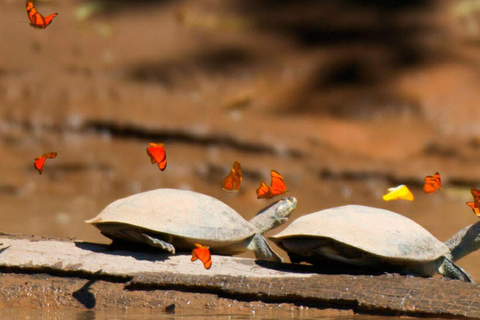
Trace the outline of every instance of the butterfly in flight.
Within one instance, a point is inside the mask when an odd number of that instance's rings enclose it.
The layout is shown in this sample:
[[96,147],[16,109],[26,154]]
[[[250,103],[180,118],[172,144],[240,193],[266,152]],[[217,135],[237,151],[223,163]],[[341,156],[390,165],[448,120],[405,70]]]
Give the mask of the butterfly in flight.
[[274,170],[271,171],[271,185],[267,186],[263,180],[260,186],[256,191],[258,199],[272,198],[287,192],[286,186],[283,178],[281,174]]
[[223,179],[222,185],[222,189],[226,191],[231,191],[236,192],[239,190],[242,179],[241,164],[237,161],[235,161],[232,166],[231,172]]
[[163,171],[165,170],[167,165],[167,161],[165,149],[163,143],[149,143],[150,147],[149,146],[146,150],[147,154],[150,156],[151,162],[152,164],[157,163],[160,170]]
[[440,175],[437,171],[433,176],[427,176],[424,178],[425,182],[423,188],[424,192],[427,194],[434,193],[440,190],[441,188],[441,179]]
[[480,190],[472,188],[471,190],[474,200],[473,202],[467,202],[466,204],[470,207],[471,207],[475,214],[479,217],[480,217]]
[[39,172],[39,174],[42,174],[45,164],[47,158],[49,159],[56,158],[57,156],[57,152],[48,152],[50,153],[46,153],[41,156],[35,158],[34,162],[34,166]]
[[383,200],[385,201],[398,200],[398,199],[412,201],[414,200],[414,196],[411,191],[410,191],[406,185],[399,185],[399,186],[392,188],[388,189],[389,193],[383,196]]
[[37,10],[34,5],[32,1],[27,0],[26,3],[26,9],[28,16],[30,20],[30,25],[33,27],[41,29],[45,29],[52,21],[52,19],[58,15],[57,13],[52,14],[45,17],[42,16]]
[[209,249],[209,247],[200,245],[200,244],[195,243],[196,248],[192,250],[192,256],[191,261],[196,261],[198,258],[204,265],[205,269],[210,269],[212,263],[211,256]]

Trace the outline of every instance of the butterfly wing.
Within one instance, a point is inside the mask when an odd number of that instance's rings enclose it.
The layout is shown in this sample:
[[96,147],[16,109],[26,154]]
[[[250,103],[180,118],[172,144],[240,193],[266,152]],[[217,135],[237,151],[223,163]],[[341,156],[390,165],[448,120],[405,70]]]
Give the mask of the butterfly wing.
[[286,185],[283,178],[281,174],[274,170],[273,170],[269,173],[271,173],[271,185],[269,188],[269,192],[272,198],[276,196],[287,192]]
[[209,247],[203,246],[199,244],[195,244],[196,248],[192,250],[192,256],[191,261],[194,261],[198,259],[204,264],[205,269],[210,269],[210,268],[212,264],[211,255],[209,249]]
[[223,179],[222,184],[222,189],[226,191],[237,191],[235,190],[234,189],[234,172],[232,168],[232,171]]
[[45,17],[44,18],[44,25],[43,29],[44,28],[50,24],[52,22],[53,18],[57,16],[58,14],[59,13],[55,13],[50,15],[49,15]]
[[26,4],[26,10],[31,23],[32,24],[33,24],[35,20],[34,17],[37,13],[37,11],[35,7],[34,6],[33,2],[29,1],[27,1]]
[[438,190],[442,189],[441,188],[441,178],[439,173],[437,172],[436,172],[433,177],[434,177],[434,178],[436,181],[438,185]]
[[269,194],[270,189],[269,188],[265,183],[265,182],[262,181],[260,187],[256,189],[257,197],[257,199],[260,199],[271,198],[271,196]]
[[480,190],[472,188],[471,191],[471,193],[474,199],[472,208],[475,214],[480,217]]
[[46,159],[46,157],[44,154],[43,156],[37,157],[35,158],[34,162],[34,166],[39,172],[39,174],[42,174],[44,167]]
[[192,262],[198,260],[198,256],[196,250],[197,249],[193,249],[192,251],[192,255],[191,260]]
[[150,147],[149,146],[146,150],[147,154],[150,158],[152,164],[157,163],[156,159],[153,153],[152,153],[154,149],[156,146],[156,144],[154,143],[149,143]]
[[57,156],[57,152],[50,152],[44,155],[45,157],[50,159],[58,157]]
[[242,179],[241,166],[239,162],[235,161],[232,167],[231,171],[224,179],[222,183],[222,189],[228,191],[233,191],[235,192],[239,190]]
[[160,170],[163,171],[166,169],[167,163],[166,153],[164,147],[165,146],[161,143],[158,144],[154,143],[149,143],[150,147],[147,148],[147,153],[150,157],[152,164],[157,163]]
[[468,202],[465,204],[472,208],[473,212],[480,218],[480,209],[475,207],[475,203],[473,202]]

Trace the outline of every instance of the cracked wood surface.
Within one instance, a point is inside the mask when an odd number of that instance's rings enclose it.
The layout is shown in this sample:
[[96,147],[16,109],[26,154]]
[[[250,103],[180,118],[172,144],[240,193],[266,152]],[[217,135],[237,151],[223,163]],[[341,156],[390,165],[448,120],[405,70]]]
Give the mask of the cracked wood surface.
[[216,295],[238,300],[258,300],[266,302],[282,302],[319,308],[351,309],[355,312],[379,314],[480,318],[480,286],[471,284],[438,278],[424,278],[393,275],[376,275],[316,274],[313,267],[284,264],[260,263],[250,259],[220,256],[213,256],[213,264],[211,270],[205,270],[201,263],[190,262],[190,255],[164,255],[148,252],[137,252],[110,250],[108,246],[78,241],[62,241],[50,239],[30,239],[3,235],[0,240],[3,244],[0,249],[0,269],[10,272],[39,273],[50,273],[70,277],[79,276],[92,279],[115,279],[125,284],[125,289],[132,291],[159,289],[165,289]]

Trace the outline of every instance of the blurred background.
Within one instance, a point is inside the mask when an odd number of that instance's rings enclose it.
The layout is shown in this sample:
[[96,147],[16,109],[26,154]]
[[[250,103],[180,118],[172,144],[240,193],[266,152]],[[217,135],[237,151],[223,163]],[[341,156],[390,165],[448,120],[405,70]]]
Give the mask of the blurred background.
[[[0,232],[67,237],[109,243],[95,228],[84,223],[115,199],[155,188],[181,188],[205,193],[226,202],[248,219],[273,200],[257,200],[255,190],[263,179],[269,184],[272,168],[283,174],[290,194],[298,198],[298,206],[291,219],[325,208],[354,203],[390,209],[410,217],[444,241],[461,228],[479,220],[464,203],[471,200],[470,187],[480,187],[480,0],[441,1],[437,0],[396,1],[346,0],[307,1],[199,0],[90,0],[34,1],[38,11],[44,15],[59,12],[51,25],[44,30],[30,28],[24,0],[0,0]],[[243,181],[239,194],[223,192],[220,185],[236,159],[242,163]],[[145,150],[149,142],[165,142],[169,166],[163,173],[151,162]],[[381,200],[388,188],[406,183],[416,196],[414,202]],[[443,190],[429,196],[422,192],[423,178],[438,171],[442,174]],[[479,252],[459,261],[476,279],[480,280]],[[41,176],[33,167],[33,159],[48,151],[58,151],[58,158],[48,160]]]

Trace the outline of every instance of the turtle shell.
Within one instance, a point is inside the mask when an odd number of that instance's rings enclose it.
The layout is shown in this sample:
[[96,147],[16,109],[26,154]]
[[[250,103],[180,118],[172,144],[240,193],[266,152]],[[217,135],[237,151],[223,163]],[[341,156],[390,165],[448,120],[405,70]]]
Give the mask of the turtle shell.
[[[270,239],[288,251],[281,243],[288,238],[291,244],[297,238],[296,247],[301,249],[305,239],[319,238],[326,239],[325,244],[333,248],[346,247],[355,248],[387,261],[391,259],[403,261],[434,261],[449,252],[448,248],[425,229],[413,221],[401,215],[387,210],[357,205],[348,205],[324,210],[303,216],[295,220],[284,230]],[[335,254],[341,254],[339,250],[331,251]]]
[[172,235],[177,237],[195,239],[199,241],[204,240],[208,243],[222,243],[241,241],[255,234],[258,230],[233,209],[222,202],[212,197],[191,191],[171,189],[159,189],[133,195],[116,201],[107,206],[98,216],[85,222],[95,225],[101,230],[106,230],[103,225],[108,225],[124,229],[129,226],[133,229],[140,229],[159,233]]

